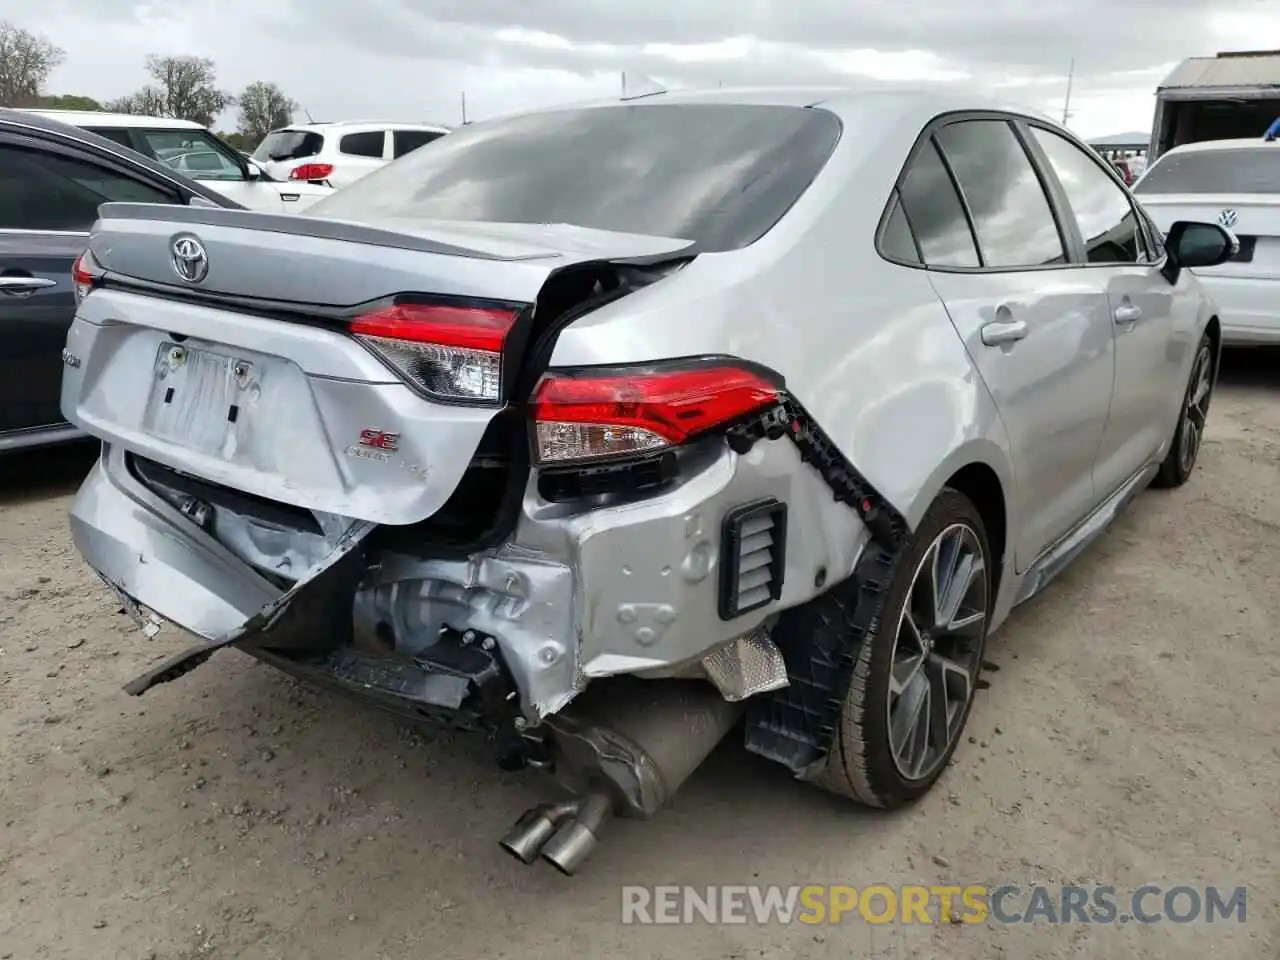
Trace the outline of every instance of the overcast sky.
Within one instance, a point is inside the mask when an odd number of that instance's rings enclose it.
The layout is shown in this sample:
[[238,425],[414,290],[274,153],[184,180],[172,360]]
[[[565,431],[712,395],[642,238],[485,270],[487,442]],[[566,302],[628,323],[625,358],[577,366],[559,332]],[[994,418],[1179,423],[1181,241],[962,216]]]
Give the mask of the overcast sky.
[[526,107],[616,94],[622,74],[650,77],[669,87],[770,83],[969,82],[1005,87],[1011,98],[1062,115],[1069,62],[1077,60],[1070,125],[1084,136],[1148,130],[1156,85],[1181,58],[1280,44],[1280,0],[798,0],[209,0],[0,0],[0,17],[46,35],[67,51],[67,61],[53,76],[50,92],[84,94],[103,100],[131,92],[146,81],[142,60],[150,52],[196,54],[216,60],[220,84],[234,92],[256,79],[276,81],[317,120],[371,118],[460,121],[460,96],[465,90],[469,119],[482,119]]

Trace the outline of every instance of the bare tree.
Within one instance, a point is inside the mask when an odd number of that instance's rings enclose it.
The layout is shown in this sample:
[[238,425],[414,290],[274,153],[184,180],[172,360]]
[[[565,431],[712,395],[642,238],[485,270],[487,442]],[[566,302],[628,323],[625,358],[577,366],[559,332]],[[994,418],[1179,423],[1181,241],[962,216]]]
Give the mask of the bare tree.
[[155,82],[132,94],[107,104],[110,111],[183,119],[211,128],[215,117],[236,102],[233,95],[216,87],[216,68],[212,59],[190,56],[163,56],[152,54],[147,57],[146,66]]
[[147,116],[167,116],[165,111],[166,103],[162,92],[154,86],[147,86],[132,94],[107,102],[103,108],[108,112]]
[[238,131],[246,141],[256,146],[270,131],[290,124],[298,105],[284,94],[282,89],[274,83],[260,81],[249,84],[238,97],[239,113]]
[[31,33],[7,21],[0,21],[0,105],[13,106],[31,106],[39,104],[42,90],[51,72],[65,60],[65,52],[43,36]]

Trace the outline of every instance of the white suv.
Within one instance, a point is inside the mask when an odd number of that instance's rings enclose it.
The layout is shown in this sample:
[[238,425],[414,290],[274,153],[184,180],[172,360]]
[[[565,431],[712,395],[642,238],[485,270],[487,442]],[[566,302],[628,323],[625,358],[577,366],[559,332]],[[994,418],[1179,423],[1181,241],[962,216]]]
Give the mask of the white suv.
[[336,187],[344,186],[397,158],[449,132],[449,128],[437,125],[405,123],[351,121],[342,122],[299,124],[271,131],[254,152],[252,157],[276,179],[309,182],[327,182]]
[[305,182],[284,182],[263,170],[257,162],[244,156],[199,124],[185,120],[88,111],[27,110],[32,113],[88,130],[153,159],[157,160],[248,208],[264,212],[295,212],[334,192],[330,186]]

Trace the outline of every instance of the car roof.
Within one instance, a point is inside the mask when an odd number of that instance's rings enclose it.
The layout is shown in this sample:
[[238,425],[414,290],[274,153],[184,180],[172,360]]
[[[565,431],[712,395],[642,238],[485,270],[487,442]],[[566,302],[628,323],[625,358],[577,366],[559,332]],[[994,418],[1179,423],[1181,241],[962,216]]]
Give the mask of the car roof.
[[222,206],[238,206],[223,195],[180,173],[171,167],[90,131],[37,112],[12,108],[0,107],[0,131],[34,134],[43,139],[85,146],[109,155],[118,162],[138,167],[176,184],[193,193]]
[[1172,148],[1164,153],[1161,158],[1176,154],[1221,152],[1231,150],[1268,150],[1276,152],[1280,157],[1280,141],[1270,142],[1258,138],[1235,138],[1189,143]]
[[188,120],[106,112],[27,108],[17,108],[22,112],[57,120],[77,127],[92,126],[104,128],[159,128],[201,130],[207,129],[199,124]]
[[295,123],[276,129],[270,132],[279,132],[288,130],[297,131],[320,132],[333,128],[348,127],[365,127],[442,132],[451,132],[451,128],[446,125],[416,121],[371,120],[343,120],[341,121],[315,121],[304,123]]

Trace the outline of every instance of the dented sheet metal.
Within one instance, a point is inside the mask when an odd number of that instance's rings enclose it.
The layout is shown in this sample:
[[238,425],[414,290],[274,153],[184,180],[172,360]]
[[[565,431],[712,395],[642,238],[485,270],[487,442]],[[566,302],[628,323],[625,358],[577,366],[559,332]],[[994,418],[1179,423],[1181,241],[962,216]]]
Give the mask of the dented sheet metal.
[[253,646],[273,649],[332,648],[349,642],[352,629],[351,610],[354,597],[365,567],[360,546],[377,525],[361,521],[354,524],[344,533],[327,556],[313,567],[279,598],[267,604],[240,626],[220,637],[197,644],[168,659],[124,686],[126,693],[139,696],[155,686],[180,678],[205,662],[218,650],[237,645]]

